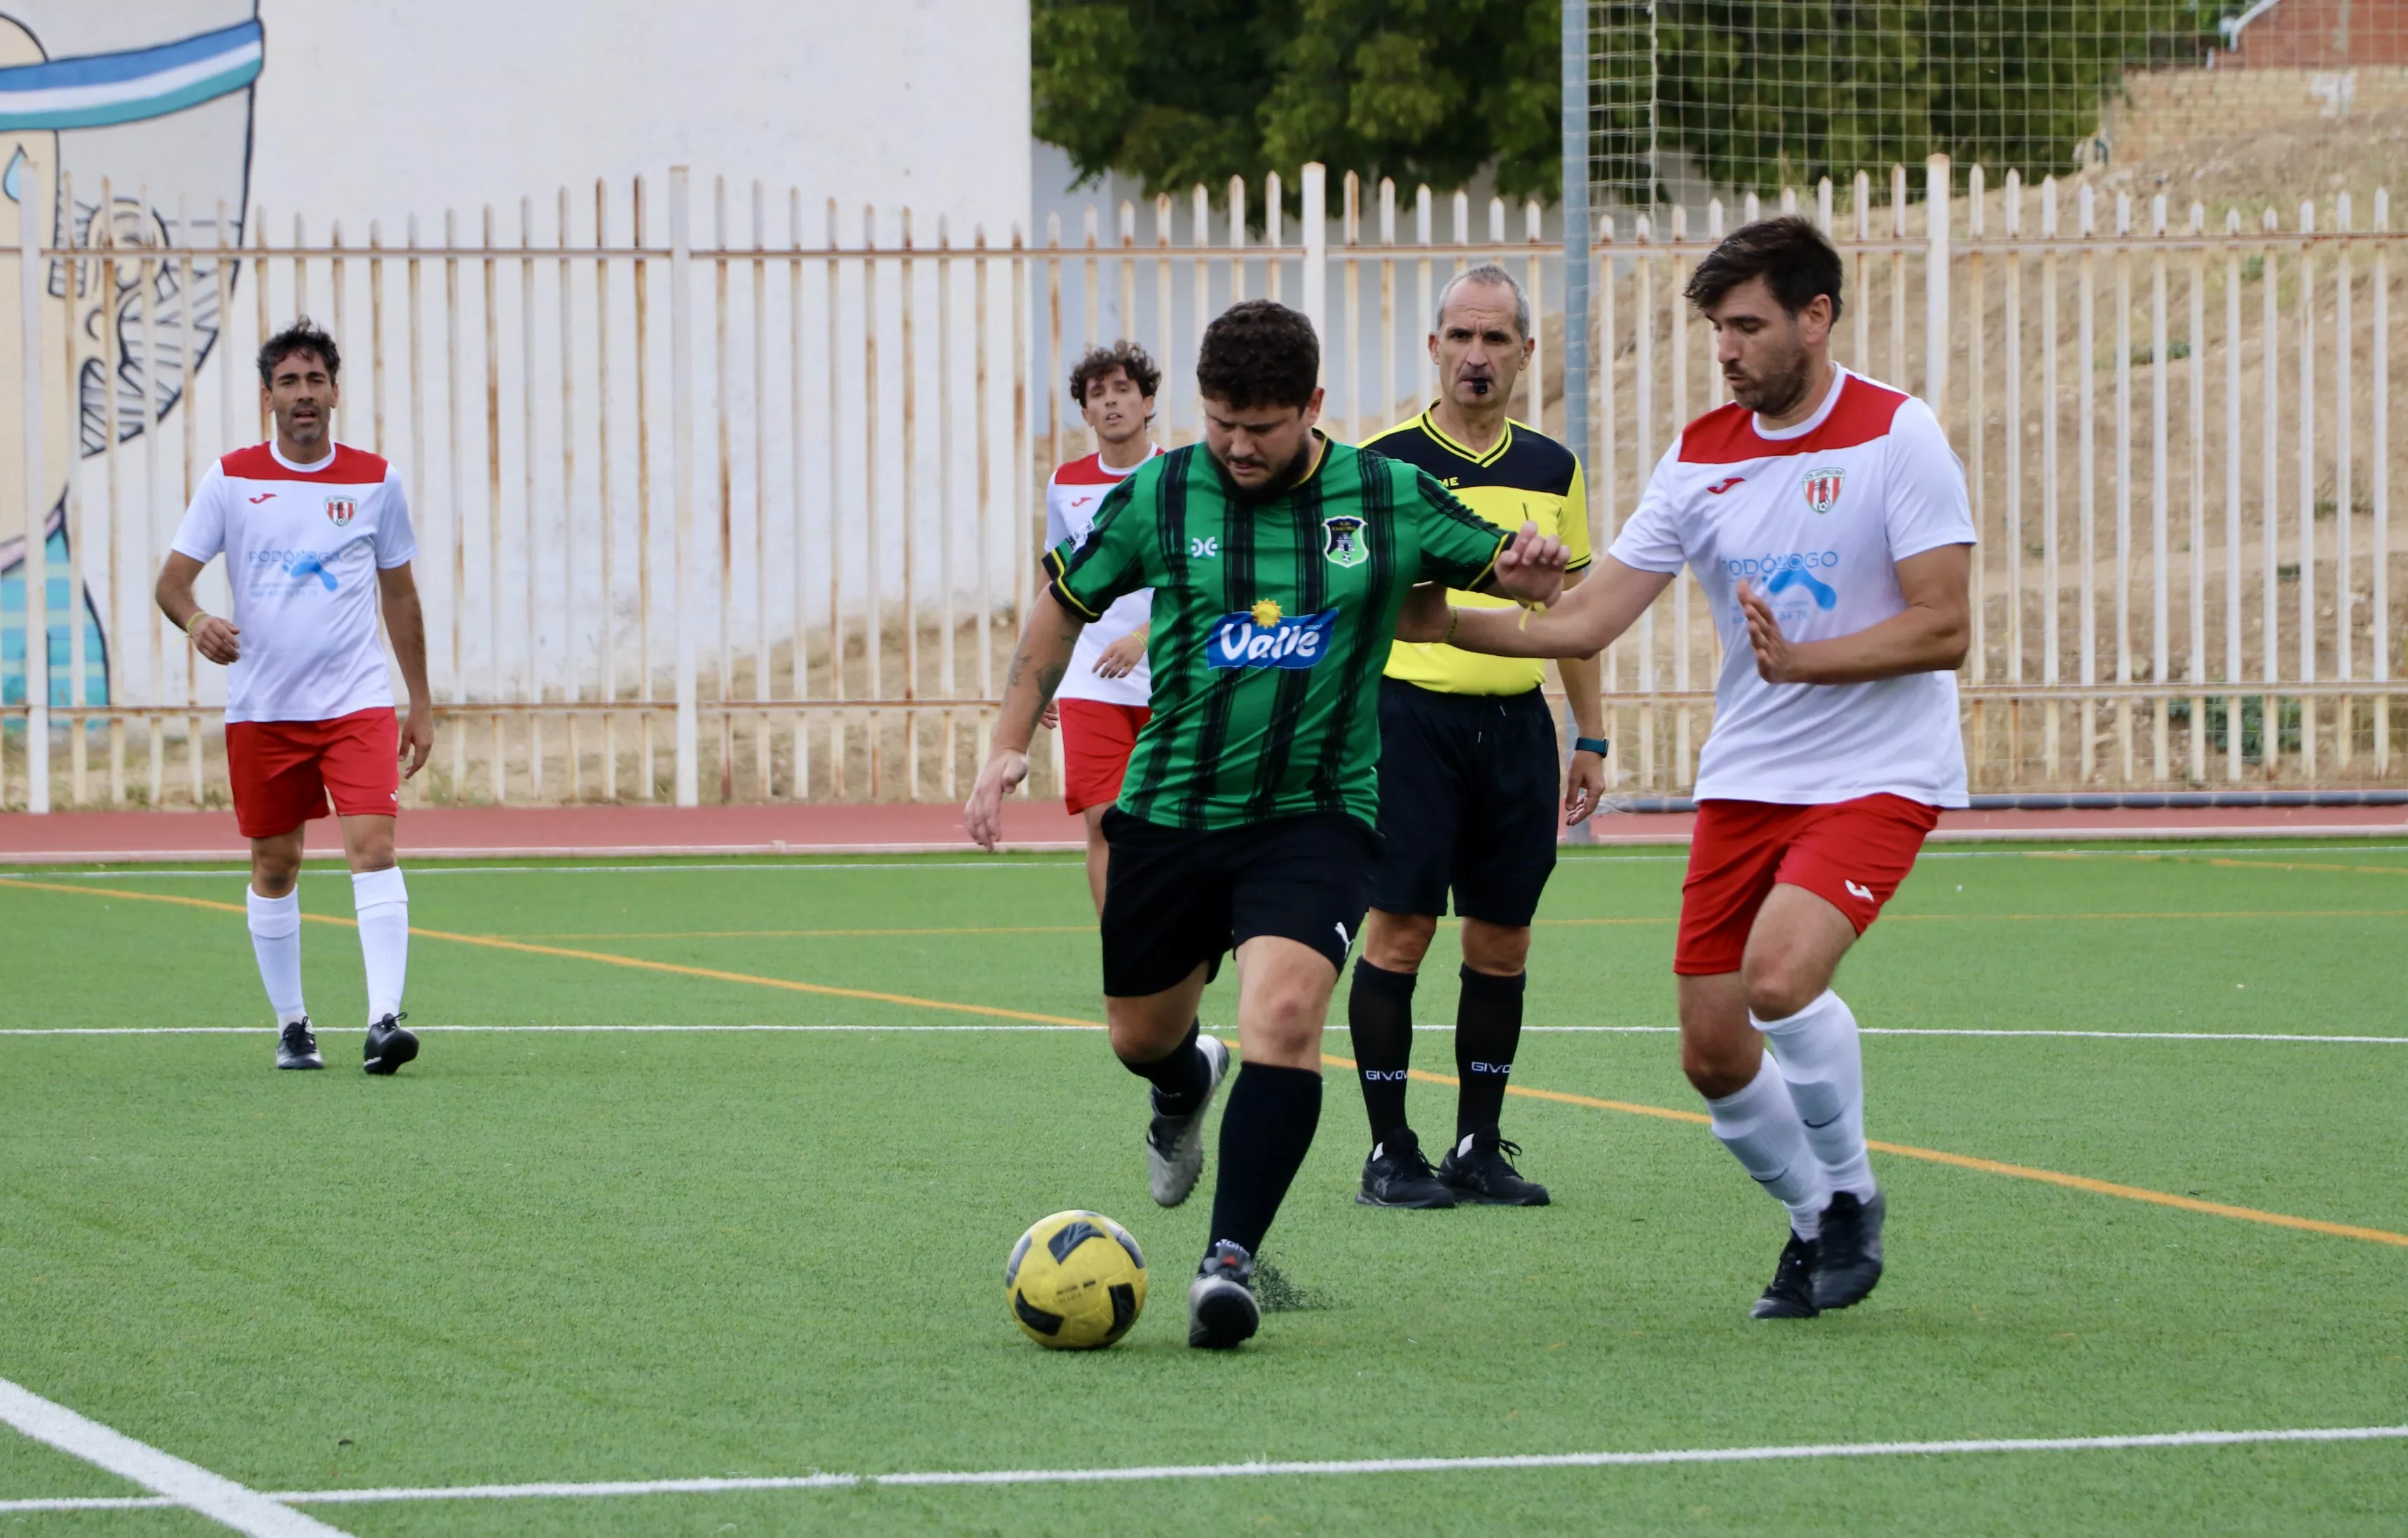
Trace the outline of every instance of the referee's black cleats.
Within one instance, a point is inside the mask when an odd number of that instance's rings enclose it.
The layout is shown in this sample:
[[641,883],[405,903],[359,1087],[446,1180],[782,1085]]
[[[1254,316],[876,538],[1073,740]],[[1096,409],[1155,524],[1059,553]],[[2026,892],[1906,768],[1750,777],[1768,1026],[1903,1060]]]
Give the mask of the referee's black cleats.
[[1203,1141],[1205,1115],[1228,1069],[1231,1054],[1226,1042],[1209,1033],[1198,1033],[1197,1047],[1208,1060],[1209,1076],[1206,1090],[1193,1112],[1184,1116],[1153,1115],[1146,1136],[1150,1192],[1160,1206],[1174,1207],[1185,1202],[1200,1177],[1204,1159]]
[[1233,1241],[1216,1241],[1200,1264],[1189,1292],[1191,1347],[1218,1350],[1234,1348],[1257,1332],[1261,1309],[1251,1289],[1255,1268],[1252,1256]]
[[1819,1313],[1813,1295],[1813,1275],[1818,1245],[1791,1232],[1780,1257],[1774,1277],[1751,1310],[1751,1317],[1759,1319],[1812,1318]]
[[1537,1206],[1550,1204],[1547,1188],[1521,1176],[1511,1161],[1522,1154],[1518,1145],[1501,1138],[1494,1126],[1475,1130],[1449,1151],[1437,1168],[1436,1179],[1451,1190],[1456,1201],[1467,1203]]
[[1885,1213],[1885,1196],[1878,1191],[1868,1201],[1861,1201],[1851,1192],[1837,1192],[1824,1211],[1812,1283],[1813,1303],[1819,1311],[1846,1308],[1870,1294],[1884,1271],[1882,1232]]
[[1366,1161],[1355,1203],[1371,1206],[1421,1209],[1452,1207],[1456,1204],[1456,1195],[1434,1172],[1420,1148],[1416,1134],[1408,1128],[1398,1128],[1384,1137]]
[[287,1023],[280,1029],[277,1053],[277,1067],[280,1070],[322,1070],[323,1063],[309,1020],[306,1018]]
[[375,1075],[390,1075],[417,1056],[420,1048],[418,1037],[398,1024],[405,1015],[392,1014],[373,1022],[368,1028],[364,1047],[364,1072]]

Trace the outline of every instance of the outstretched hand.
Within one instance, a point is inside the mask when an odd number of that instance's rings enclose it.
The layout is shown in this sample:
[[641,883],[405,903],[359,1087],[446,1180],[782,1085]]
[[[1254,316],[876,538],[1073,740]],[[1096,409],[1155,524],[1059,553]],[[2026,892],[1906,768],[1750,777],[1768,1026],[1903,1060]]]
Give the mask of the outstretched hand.
[[1526,605],[1543,606],[1556,602],[1562,590],[1569,557],[1560,539],[1541,534],[1535,522],[1526,522],[1519,533],[1498,555],[1494,568],[1495,591]]

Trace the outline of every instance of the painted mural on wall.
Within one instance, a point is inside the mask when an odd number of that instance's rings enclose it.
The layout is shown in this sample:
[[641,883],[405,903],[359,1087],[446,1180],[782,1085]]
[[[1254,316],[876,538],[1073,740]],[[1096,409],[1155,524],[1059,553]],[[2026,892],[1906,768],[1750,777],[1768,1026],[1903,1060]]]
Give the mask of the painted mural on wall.
[[[87,705],[108,704],[109,671],[99,617],[110,595],[88,591],[69,604],[66,484],[80,462],[156,428],[184,395],[186,370],[196,371],[216,341],[221,301],[213,263],[197,263],[189,292],[174,263],[157,263],[146,283],[135,248],[192,244],[240,243],[251,162],[253,90],[265,52],[254,0],[0,0],[0,223],[12,249],[27,214],[41,221],[43,244],[112,242],[120,249],[114,294],[105,294],[100,263],[50,262],[36,345],[50,379],[72,360],[78,386],[71,395],[46,389],[41,492],[31,508],[17,466],[0,475],[0,701],[24,704],[26,533],[39,524],[49,607],[51,705],[70,705],[70,615],[85,628]],[[20,371],[0,368],[0,439],[21,441],[23,406]],[[13,289],[0,298],[0,358],[15,362],[25,340],[22,308]],[[149,206],[145,189],[161,189],[160,207]],[[34,192],[48,208],[25,206]]]

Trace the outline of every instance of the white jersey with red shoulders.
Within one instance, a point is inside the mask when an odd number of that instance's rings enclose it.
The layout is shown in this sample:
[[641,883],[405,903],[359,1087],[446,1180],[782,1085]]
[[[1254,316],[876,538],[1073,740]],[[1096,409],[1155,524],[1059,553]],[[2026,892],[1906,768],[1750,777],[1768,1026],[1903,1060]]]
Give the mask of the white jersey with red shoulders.
[[1742,580],[1766,595],[1789,639],[1813,641],[1854,634],[1903,610],[1896,563],[1945,545],[1975,543],[1964,471],[1928,406],[1909,394],[1841,369],[1825,401],[1806,422],[1767,431],[1749,410],[1730,402],[1691,422],[1656,467],[1638,507],[1612,545],[1612,558],[1639,570],[1666,573],[1692,569],[1708,595],[1724,651],[1712,732],[1702,749],[1695,797],[1814,805],[1884,792],[1946,808],[1967,805],[1967,781],[1954,673],[1928,672],[1850,685],[1766,684],[1758,675],[1736,593]]
[[[1112,603],[1099,619],[1082,629],[1056,696],[1142,707],[1150,703],[1150,668],[1141,655],[1131,673],[1117,678],[1100,677],[1094,669],[1105,648],[1150,621],[1151,591],[1141,589]],[[1047,549],[1058,548],[1065,540],[1085,541],[1106,495],[1137,466],[1115,468],[1103,465],[1099,452],[1063,464],[1053,474],[1047,488]],[[1148,459],[1165,450],[1152,445]]]
[[322,721],[394,702],[378,634],[377,572],[409,563],[417,550],[400,477],[382,458],[343,445],[315,465],[295,465],[268,442],[226,454],[206,474],[172,541],[172,548],[203,563],[224,553],[241,655],[229,670],[227,721]]

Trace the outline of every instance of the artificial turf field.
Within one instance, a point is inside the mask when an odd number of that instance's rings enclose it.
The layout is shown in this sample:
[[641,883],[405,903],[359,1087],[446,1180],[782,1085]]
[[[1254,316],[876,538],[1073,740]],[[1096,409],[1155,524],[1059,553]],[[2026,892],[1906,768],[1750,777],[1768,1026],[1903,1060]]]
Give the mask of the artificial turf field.
[[[1367,1140],[1351,1076],[1331,1071],[1318,1143],[1265,1249],[1308,1303],[1226,1356],[1185,1347],[1183,1282],[1202,1245],[1210,1191],[1168,1213],[1145,1194],[1142,1088],[1078,1021],[1100,1018],[1093,919],[1077,865],[1053,858],[412,867],[411,1015],[425,1054],[394,1080],[359,1075],[360,958],[348,928],[306,926],[305,965],[328,1073],[277,1074],[233,874],[26,871],[0,877],[0,1378],[261,1492],[1530,1455],[2342,1428],[2408,1423],[2408,845],[2326,844],[2170,849],[1933,848],[1841,975],[1866,1027],[2104,1035],[1868,1034],[1869,1130],[1878,1141],[2110,1184],[2097,1189],[1896,1153],[1874,1156],[1891,1200],[1888,1277],[1864,1305],[1809,1322],[1747,1320],[1781,1243],[1781,1218],[1699,1124],[1611,1105],[1695,1112],[1668,1027],[1678,855],[1605,851],[1568,856],[1548,891],[1532,956],[1528,1022],[1505,1128],[1556,1201],[1546,1210],[1376,1211],[1350,1201]],[[351,1534],[877,1532],[2399,1532],[2408,1522],[2408,1440],[1291,1474],[307,1502],[295,1508]],[[1040,1351],[1007,1317],[1000,1266],[1023,1226],[1067,1205],[1105,1210],[1135,1231],[1154,1266],[1152,1303],[1127,1341],[1103,1354]],[[16,1502],[145,1494],[116,1476],[0,1428],[0,1531],[111,1535],[225,1531],[182,1508],[28,1509]],[[347,921],[348,881],[317,868],[300,885],[307,912]],[[1417,1013],[1449,1020],[1455,993],[1443,931]],[[1417,1084],[1413,1118],[1433,1142],[1452,1127],[1452,1089]],[[2343,1233],[2152,1203],[2145,1192],[2341,1227]],[[847,1026],[816,1032],[607,1032],[642,1025]],[[1431,1030],[1416,1066],[1451,1074],[1450,1037]],[[1234,1019],[1226,979],[1207,997],[1208,1026]]]

